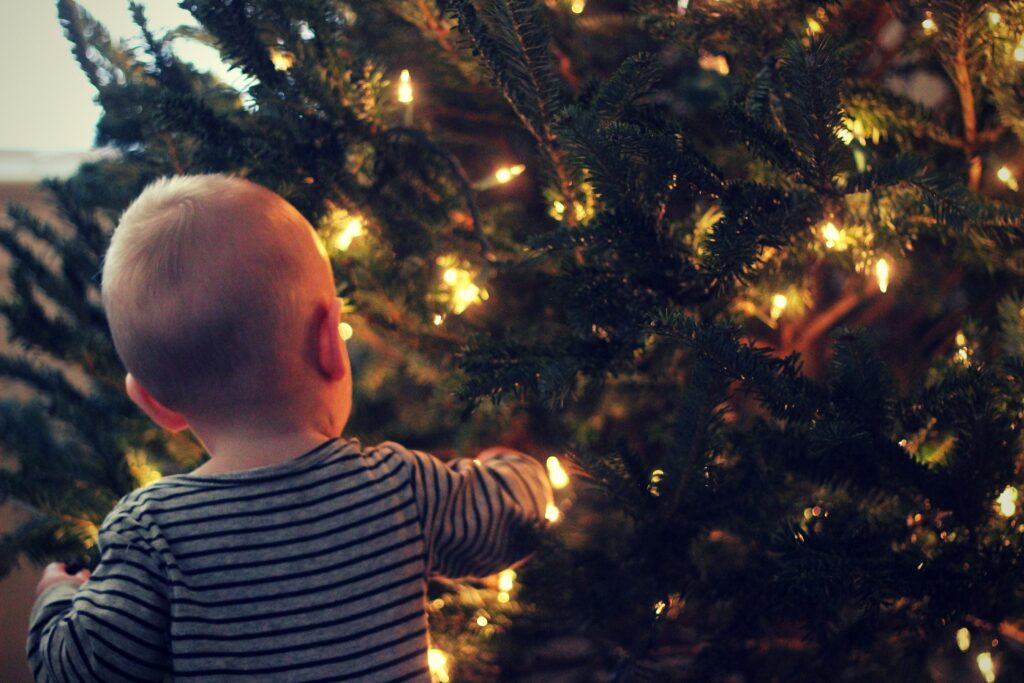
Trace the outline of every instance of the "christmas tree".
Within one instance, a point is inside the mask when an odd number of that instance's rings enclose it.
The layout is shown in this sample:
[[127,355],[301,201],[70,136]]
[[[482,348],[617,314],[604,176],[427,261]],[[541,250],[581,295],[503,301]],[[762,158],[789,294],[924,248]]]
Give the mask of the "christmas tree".
[[[545,459],[559,499],[548,515],[556,525],[518,577],[431,587],[432,666],[438,680],[724,680],[997,680],[1024,672],[1024,517],[1017,513],[1024,369],[1024,221],[1016,178],[1024,169],[1024,2],[806,2],[783,0],[545,0],[182,0],[198,24],[155,33],[141,5],[130,2],[140,39],[118,43],[74,0],[56,3],[72,49],[104,110],[96,141],[120,149],[120,158],[84,166],[71,180],[47,183],[68,225],[52,226],[13,205],[0,242],[12,256],[13,295],[1,304],[11,339],[28,353],[0,358],[0,373],[35,390],[32,399],[0,403],[0,445],[19,465],[0,472],[0,495],[28,504],[33,516],[3,541],[2,572],[23,556],[38,562],[90,553],[97,525],[122,494],[203,457],[194,441],[161,433],[129,404],[97,296],[99,262],[118,213],[151,180],[162,175],[217,171],[241,174],[282,194],[316,225],[329,246],[349,324],[357,393],[351,433],[367,442],[388,438],[445,455],[500,441]],[[175,56],[177,42],[206,42],[245,78],[231,87]]]

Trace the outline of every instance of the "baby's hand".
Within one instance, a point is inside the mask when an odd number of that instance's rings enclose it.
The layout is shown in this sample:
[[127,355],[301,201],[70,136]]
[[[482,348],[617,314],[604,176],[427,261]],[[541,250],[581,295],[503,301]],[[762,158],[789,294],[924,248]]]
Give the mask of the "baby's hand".
[[37,597],[48,588],[58,583],[68,582],[80,585],[86,582],[92,573],[87,569],[83,569],[73,575],[68,574],[64,563],[51,563],[45,568],[41,579],[36,588],[36,595]]

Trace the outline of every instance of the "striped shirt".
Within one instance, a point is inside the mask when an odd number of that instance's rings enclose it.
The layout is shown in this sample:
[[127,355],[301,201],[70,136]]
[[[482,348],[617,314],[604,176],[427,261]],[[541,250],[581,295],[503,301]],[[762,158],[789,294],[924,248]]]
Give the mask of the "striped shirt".
[[430,682],[425,594],[427,579],[436,574],[453,577],[490,575],[525,557],[552,495],[541,464],[509,452],[483,461],[464,459],[446,465],[432,456],[388,442],[364,450],[356,440],[333,439],[287,463],[226,474],[170,476],[126,496],[104,521],[99,536],[101,560],[84,586],[63,582],[46,589],[33,608],[27,645],[29,661],[37,681],[359,681]]

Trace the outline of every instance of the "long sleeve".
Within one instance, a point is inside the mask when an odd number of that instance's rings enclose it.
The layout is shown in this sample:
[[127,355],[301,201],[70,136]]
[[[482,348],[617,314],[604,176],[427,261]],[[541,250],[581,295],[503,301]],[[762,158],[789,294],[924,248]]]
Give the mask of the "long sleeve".
[[37,598],[31,616],[27,648],[29,663],[37,682],[90,681],[109,683],[124,681],[161,681],[169,671],[167,637],[168,603],[164,576],[152,552],[141,537],[116,522],[112,524],[105,523],[99,538],[101,560],[91,578],[79,588],[68,582],[52,586]]
[[423,526],[430,573],[452,577],[483,576],[495,573],[522,559],[530,553],[538,531],[545,523],[545,514],[552,495],[544,468],[535,460],[510,452],[484,459],[462,459],[446,464],[429,454],[402,449],[412,464],[412,483]]

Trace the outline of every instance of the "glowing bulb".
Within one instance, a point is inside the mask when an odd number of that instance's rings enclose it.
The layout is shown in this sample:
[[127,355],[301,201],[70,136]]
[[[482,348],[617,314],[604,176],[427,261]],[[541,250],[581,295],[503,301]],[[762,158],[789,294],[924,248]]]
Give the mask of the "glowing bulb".
[[459,267],[459,261],[457,257],[449,255],[438,257],[437,264],[444,267],[441,278],[446,292],[446,298],[451,310],[456,314],[461,314],[471,305],[478,302],[485,301],[489,298],[488,292],[477,285],[473,282],[473,276],[469,271]]
[[499,573],[497,585],[499,591],[508,593],[511,592],[514,586],[514,582],[517,575],[515,571],[511,569],[506,569]]
[[586,4],[586,0],[572,0],[571,7],[571,11],[576,14],[580,14],[584,12]]
[[342,226],[341,230],[334,239],[335,246],[341,251],[346,251],[350,246],[354,238],[365,235],[364,224],[362,218],[358,216],[352,216],[342,210],[341,214]]
[[956,640],[958,648],[963,652],[969,651],[971,640],[970,631],[965,626],[956,632]]
[[772,298],[772,303],[770,313],[771,320],[778,320],[781,316],[788,304],[788,299],[785,294],[777,293]]
[[665,473],[663,469],[654,469],[651,474],[649,481],[648,492],[655,496],[660,496],[659,485],[663,478]]
[[1001,16],[998,12],[994,11],[990,11],[988,14],[988,18],[990,25],[994,26],[998,25],[1001,21]]
[[720,75],[725,76],[729,74],[730,70],[728,62],[725,56],[721,55],[717,55],[701,50],[699,56],[698,63],[701,69],[709,71],[714,71]]
[[561,514],[559,508],[552,503],[548,503],[546,507],[545,514],[545,518],[548,522],[553,523],[557,522],[559,519]]
[[1019,494],[1018,490],[1015,487],[1008,485],[999,496],[996,501],[999,507],[1000,513],[1005,517],[1012,517],[1016,512],[1016,504]]
[[453,285],[456,283],[459,278],[459,270],[453,267],[445,270],[442,277],[443,280],[446,284]]
[[437,683],[450,683],[449,662],[449,658],[448,654],[441,650],[431,647],[428,651],[428,664],[433,681]]
[[991,654],[990,652],[983,652],[978,655],[976,659],[979,670],[987,683],[993,683],[996,679],[995,669]]
[[932,17],[930,12],[928,12],[925,19],[921,23],[922,29],[928,34],[934,33],[938,28],[937,24]]
[[506,604],[510,602],[510,596],[508,592],[501,591],[497,595],[497,601],[502,604]]
[[680,14],[684,14],[688,8],[690,0],[677,0],[677,12]]
[[570,482],[570,478],[562,466],[559,459],[555,456],[551,456],[546,459],[546,465],[551,486],[556,489],[562,489],[568,486]]
[[525,165],[518,164],[510,167],[500,167],[495,173],[495,180],[499,183],[503,184],[508,182],[525,171]]
[[886,293],[889,285],[891,270],[888,261],[884,258],[880,258],[875,265],[875,274],[879,289],[882,294]]
[[433,317],[433,323],[435,326],[439,326],[443,324],[444,320],[444,316],[441,314],[435,314]]
[[294,63],[294,56],[290,53],[271,48],[270,55],[271,61],[275,69],[279,71],[285,71],[291,68]]
[[482,628],[487,626],[489,622],[486,616],[480,615],[476,618],[476,622],[479,627]]
[[813,17],[807,17],[806,21],[809,33],[814,34],[821,33],[824,29],[820,22]]
[[403,69],[400,73],[398,93],[398,101],[404,104],[408,104],[412,103],[414,99],[410,73],[408,69]]
[[828,221],[822,228],[821,233],[825,243],[826,248],[831,249],[835,247],[840,242],[842,235],[838,228],[832,221]]
[[967,345],[967,340],[965,334],[961,331],[957,331],[956,335],[954,340],[957,347],[963,347]]
[[664,611],[667,606],[665,601],[658,601],[654,607],[655,615],[660,616]]
[[352,338],[354,331],[351,325],[345,322],[341,322],[339,325],[339,333],[342,339],[346,341]]
[[1024,41],[1014,49],[1013,56],[1015,61],[1020,62],[1024,62]]
[[1017,181],[1013,172],[1005,165],[998,169],[997,174],[998,179],[1008,186],[1011,190],[1016,192],[1019,188]]

